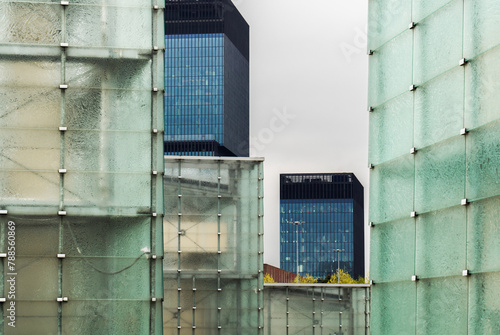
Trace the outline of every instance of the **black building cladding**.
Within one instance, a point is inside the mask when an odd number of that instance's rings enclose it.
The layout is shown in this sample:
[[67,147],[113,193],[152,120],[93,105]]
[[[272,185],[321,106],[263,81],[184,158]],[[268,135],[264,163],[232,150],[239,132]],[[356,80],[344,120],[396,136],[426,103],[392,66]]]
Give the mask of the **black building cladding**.
[[[280,179],[280,203],[281,207],[280,220],[280,264],[281,268],[288,271],[296,272],[297,263],[296,252],[296,227],[294,223],[298,221],[302,223],[299,227],[299,271],[301,275],[309,274],[319,278],[335,272],[338,266],[351,274],[356,280],[358,276],[364,276],[364,188],[353,173],[327,173],[325,174],[281,174]],[[339,249],[345,250],[339,255],[332,250]],[[340,255],[340,265],[337,259]]]
[[167,0],[165,11],[166,57],[165,64],[165,153],[176,155],[241,156],[249,156],[249,26],[230,0]]

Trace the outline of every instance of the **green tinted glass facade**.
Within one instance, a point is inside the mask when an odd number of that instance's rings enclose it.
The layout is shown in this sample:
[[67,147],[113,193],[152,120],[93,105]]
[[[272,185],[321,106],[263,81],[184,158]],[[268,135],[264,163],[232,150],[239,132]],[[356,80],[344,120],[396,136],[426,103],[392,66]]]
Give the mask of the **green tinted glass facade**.
[[366,335],[370,334],[369,326],[370,308],[370,285],[299,284],[265,284],[264,298],[265,306],[265,335],[283,334],[291,335],[314,334],[318,335],[325,334],[339,334]]
[[217,159],[166,156],[164,182],[165,196],[164,239],[164,278],[165,300],[163,308],[164,334],[254,334],[263,334],[264,317],[263,308],[263,161],[258,159],[231,158]]
[[0,6],[0,169],[0,297],[2,301],[0,334],[162,334],[162,262],[153,255],[163,255],[162,231],[163,193],[161,173],[163,166],[163,13],[152,6],[151,1],[133,0],[79,1],[1,1]]
[[498,233],[500,200],[499,149],[500,113],[498,108],[500,87],[499,81],[500,31],[497,24],[500,13],[500,2],[491,0],[397,1],[370,0],[369,48],[371,53],[369,74],[370,136],[371,189],[370,193],[371,248],[372,308],[371,330],[373,334],[496,334],[499,325],[498,302],[491,300],[500,293],[500,237]]

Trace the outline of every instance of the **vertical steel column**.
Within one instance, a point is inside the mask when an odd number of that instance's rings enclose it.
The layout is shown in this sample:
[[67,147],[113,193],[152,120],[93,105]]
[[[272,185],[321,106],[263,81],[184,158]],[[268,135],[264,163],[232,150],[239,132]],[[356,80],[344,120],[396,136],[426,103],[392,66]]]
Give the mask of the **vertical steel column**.
[[264,208],[263,204],[264,190],[263,183],[264,177],[263,164],[261,161],[258,166],[258,193],[259,197],[258,204],[258,239],[259,253],[258,276],[258,305],[259,303],[258,322],[259,330],[258,334],[263,334],[264,330],[264,308],[263,279],[264,249],[264,223],[263,225],[264,217]]
[[192,334],[195,335],[196,325],[195,313],[196,311],[196,278],[193,274],[192,286],[193,284],[192,293],[193,298],[192,315]]
[[217,318],[218,332],[220,335],[222,331],[221,316],[221,303],[222,299],[221,296],[222,292],[221,281],[221,246],[220,242],[221,234],[221,195],[221,160],[218,160],[217,169],[217,194],[218,198],[217,205],[217,225],[218,229],[217,234],[218,247],[217,252]]
[[[68,86],[66,82],[66,47],[68,46],[67,41],[67,23],[66,19],[67,3],[61,1],[61,39],[60,43],[61,57],[61,80],[59,88],[61,93],[60,110],[60,125],[59,129],[60,133],[60,154],[59,177],[60,181],[59,190],[60,194],[59,205],[59,211],[61,214],[64,210],[64,193],[65,159],[65,132],[68,128],[65,126],[66,110],[66,89]],[[58,298],[63,296],[62,288],[63,282],[63,258],[58,257]],[[59,239],[58,254],[64,254],[64,242],[63,238],[64,232],[64,220],[63,216],[60,216],[59,223]],[[62,307],[63,301],[58,301],[58,335],[62,335]]]
[[287,285],[286,290],[286,324],[286,335],[289,335],[289,288]]
[[179,158],[178,163],[178,249],[178,259],[177,263],[178,267],[177,272],[177,287],[178,295],[177,318],[177,325],[178,331],[176,332],[180,335],[181,331],[181,289],[182,291],[181,284],[181,247],[182,225],[181,227],[182,215],[181,209],[182,191],[181,185],[182,177],[182,162]]
[[160,3],[164,0],[152,0],[151,8],[152,12],[152,36],[151,89],[151,144],[151,168],[152,172],[151,185],[151,212],[152,214],[150,228],[151,253],[150,272],[151,305],[150,314],[151,320],[150,325],[151,335],[161,332],[155,328],[161,326],[162,313],[157,311],[157,309],[162,309],[163,293],[163,282],[162,257],[158,258],[157,255],[163,255],[163,216],[164,210],[163,187],[164,161],[163,156],[164,110],[163,98],[164,76],[164,33],[163,10],[164,6]]
[[315,334],[315,330],[316,326],[315,324],[316,304],[315,291],[314,287],[310,290],[312,290],[312,303],[313,307],[312,314],[312,333],[313,335]]

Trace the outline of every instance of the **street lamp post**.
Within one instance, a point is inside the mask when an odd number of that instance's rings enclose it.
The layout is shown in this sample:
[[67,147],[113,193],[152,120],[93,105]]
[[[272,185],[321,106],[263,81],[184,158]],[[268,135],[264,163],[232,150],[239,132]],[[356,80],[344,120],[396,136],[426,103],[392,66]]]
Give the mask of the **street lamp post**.
[[338,284],[340,284],[340,277],[339,273],[340,261],[340,257],[339,259],[340,252],[346,251],[343,249],[335,249],[332,251],[337,252],[337,261],[338,265],[337,274],[338,280]]
[[296,283],[300,282],[299,281],[299,249],[298,230],[298,226],[302,224],[303,223],[299,221],[296,221],[291,223],[292,225],[293,223],[296,227],[296,243],[297,241],[296,250],[296,262],[297,266],[296,271],[297,269]]

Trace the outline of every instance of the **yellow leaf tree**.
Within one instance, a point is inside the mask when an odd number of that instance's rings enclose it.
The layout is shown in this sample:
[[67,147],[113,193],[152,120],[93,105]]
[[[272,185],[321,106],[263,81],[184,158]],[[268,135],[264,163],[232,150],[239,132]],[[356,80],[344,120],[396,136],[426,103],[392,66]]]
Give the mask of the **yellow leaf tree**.
[[[349,274],[342,269],[338,269],[336,273],[332,276],[331,276],[329,281],[327,282],[329,283],[333,283],[333,284],[337,283],[344,284],[352,284],[359,283],[353,279]],[[340,277],[340,282],[339,280]]]
[[[308,274],[307,273],[305,277],[301,276],[299,276],[299,283],[317,283],[317,278],[315,278]],[[293,282],[295,282],[294,280]]]
[[273,278],[270,274],[265,274],[263,278],[263,282],[266,283],[275,283],[274,279]]

